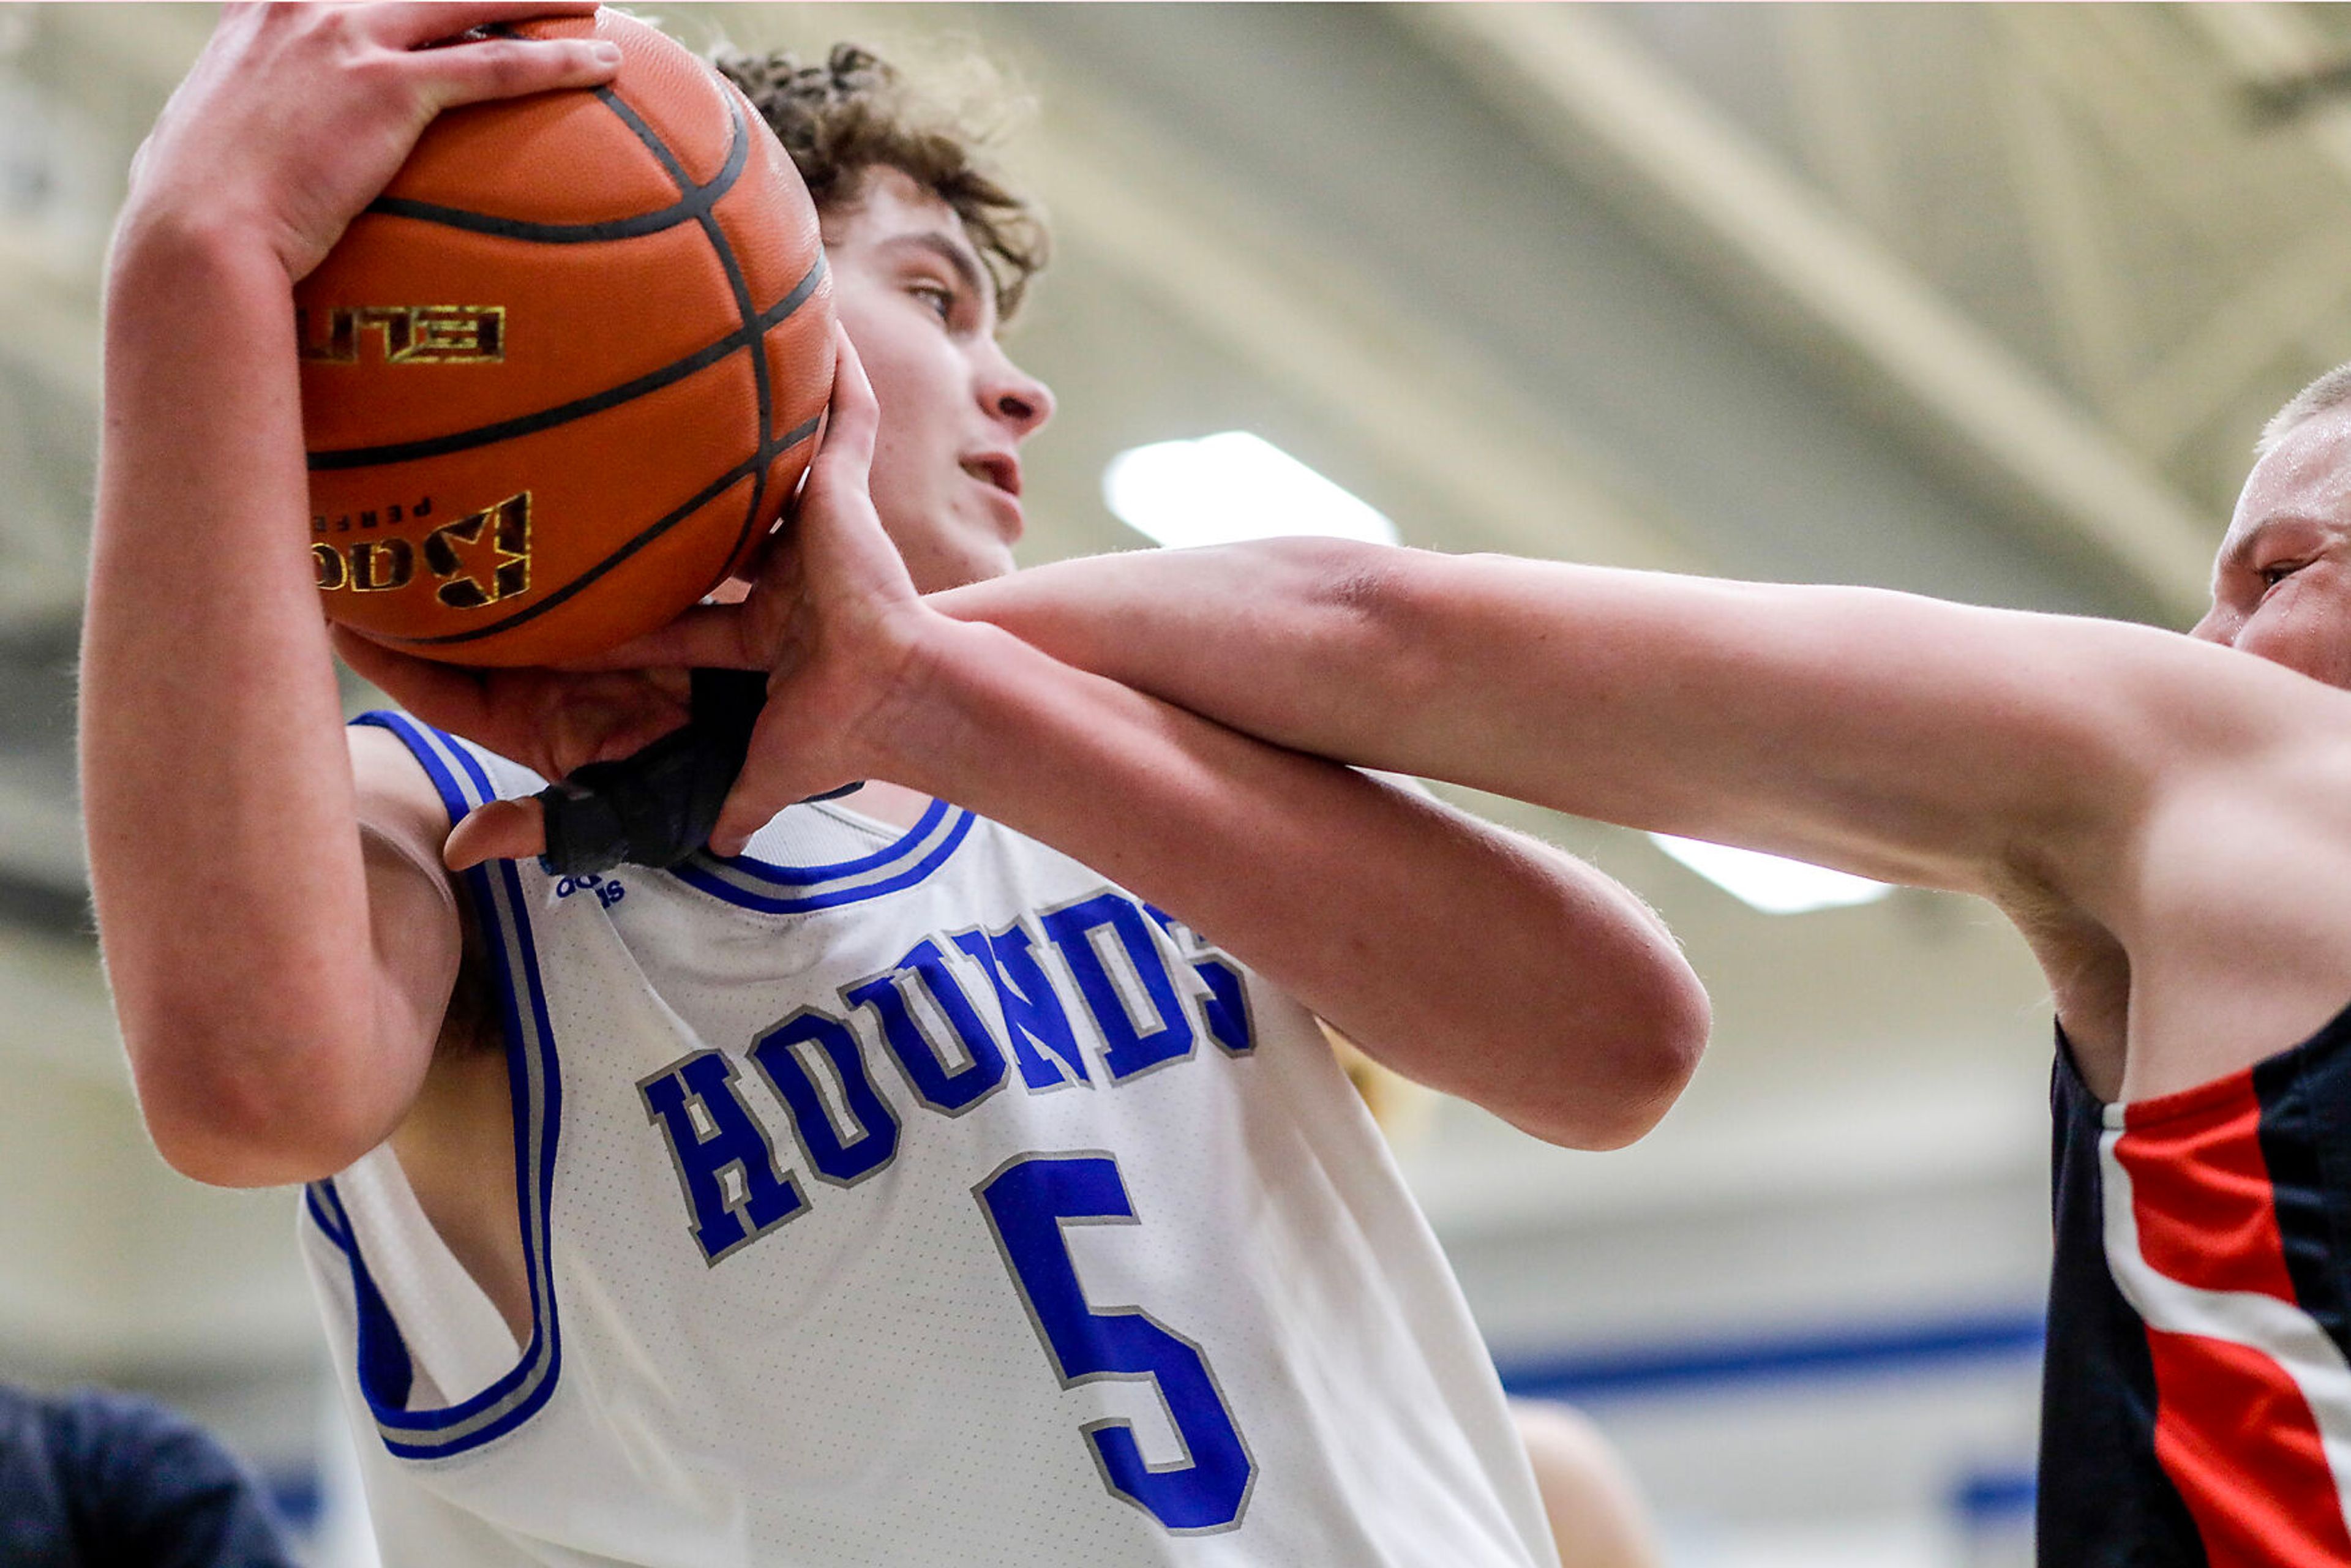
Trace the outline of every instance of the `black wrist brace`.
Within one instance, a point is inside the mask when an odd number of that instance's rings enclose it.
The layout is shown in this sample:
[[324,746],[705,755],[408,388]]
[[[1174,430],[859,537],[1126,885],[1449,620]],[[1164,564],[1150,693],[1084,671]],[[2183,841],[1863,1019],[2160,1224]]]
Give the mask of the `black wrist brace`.
[[[726,799],[743,767],[754,727],[766,699],[765,672],[697,668],[692,672],[689,722],[624,759],[588,764],[537,794],[544,811],[546,848],[539,863],[552,875],[573,876],[604,873],[623,862],[657,867],[672,867],[705,847]],[[833,796],[859,788],[853,783]]]

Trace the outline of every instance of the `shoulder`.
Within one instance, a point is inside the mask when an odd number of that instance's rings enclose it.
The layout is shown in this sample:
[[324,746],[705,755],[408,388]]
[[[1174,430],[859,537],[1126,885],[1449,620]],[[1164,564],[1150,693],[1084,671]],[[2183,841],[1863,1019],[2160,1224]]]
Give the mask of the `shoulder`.
[[[2176,734],[2147,744],[2156,754],[2140,809],[2125,810],[2127,831],[2110,861],[2087,879],[2097,915],[2127,954],[2128,1061],[2121,1084],[2095,1082],[2103,1096],[2141,1098],[2183,1089],[2259,1061],[2303,1040],[2343,1009],[2351,966],[2351,905],[2341,895],[2351,880],[2351,695],[2241,653],[2212,651],[2228,667],[2227,703],[2179,704]],[[2088,1020],[2068,1014],[2067,1030],[2080,1035]]]
[[391,731],[370,724],[354,724],[345,730],[361,825],[378,831],[405,836],[432,835],[434,852],[452,824],[439,789],[408,746]]
[[420,1009],[446,995],[449,969],[455,963],[462,933],[462,904],[455,878],[443,863],[442,850],[452,825],[450,811],[432,778],[398,736],[374,726],[358,725],[348,728],[357,821],[380,956],[395,952],[410,955],[388,970],[416,988]]

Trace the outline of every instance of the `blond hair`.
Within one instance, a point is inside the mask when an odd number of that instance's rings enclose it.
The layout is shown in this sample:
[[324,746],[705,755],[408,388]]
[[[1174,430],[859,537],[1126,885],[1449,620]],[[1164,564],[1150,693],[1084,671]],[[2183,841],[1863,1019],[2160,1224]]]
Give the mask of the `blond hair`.
[[2329,371],[2304,387],[2265,423],[2253,447],[2257,457],[2267,456],[2296,428],[2306,421],[2351,400],[2351,362]]

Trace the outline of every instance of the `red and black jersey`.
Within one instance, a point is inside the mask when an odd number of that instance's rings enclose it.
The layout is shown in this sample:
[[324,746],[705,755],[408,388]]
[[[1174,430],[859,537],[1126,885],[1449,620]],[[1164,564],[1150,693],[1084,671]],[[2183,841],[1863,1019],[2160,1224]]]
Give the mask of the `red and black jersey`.
[[2044,1375],[2038,1514],[2038,1560],[2048,1568],[2308,1568],[2351,1563],[2351,1009],[2304,1042],[2252,1067],[2171,1095],[2110,1106],[2096,1100],[2080,1080],[2061,1030],[2053,1083],[2055,1247]]

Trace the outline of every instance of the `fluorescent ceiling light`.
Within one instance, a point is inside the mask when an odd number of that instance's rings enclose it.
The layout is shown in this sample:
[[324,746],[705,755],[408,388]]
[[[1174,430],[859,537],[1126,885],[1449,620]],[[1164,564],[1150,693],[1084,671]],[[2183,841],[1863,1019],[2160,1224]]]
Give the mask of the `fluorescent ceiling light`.
[[1664,852],[1751,906],[1768,913],[1792,914],[1871,903],[1893,891],[1890,884],[1771,854],[1652,832],[1648,836]]
[[1114,516],[1162,546],[1183,548],[1295,535],[1328,536],[1380,543],[1396,543],[1398,531],[1387,517],[1328,479],[1256,434],[1235,430],[1195,439],[1163,442],[1130,449],[1111,459],[1102,477],[1104,500]]

